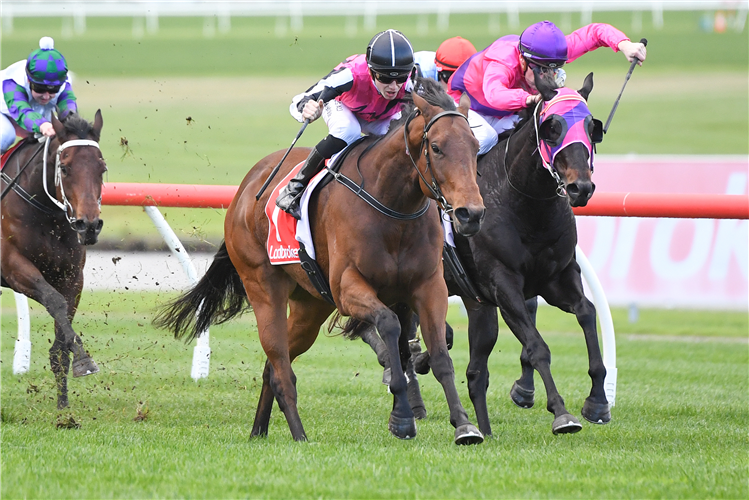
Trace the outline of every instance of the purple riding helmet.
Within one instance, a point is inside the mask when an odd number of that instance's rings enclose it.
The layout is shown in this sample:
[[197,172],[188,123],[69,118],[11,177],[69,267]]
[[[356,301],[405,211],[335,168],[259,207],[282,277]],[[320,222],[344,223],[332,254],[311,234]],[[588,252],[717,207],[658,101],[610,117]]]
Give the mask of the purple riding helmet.
[[530,26],[521,34],[519,42],[519,48],[521,55],[531,62],[542,67],[554,69],[559,68],[564,65],[567,59],[568,50],[567,43],[564,33],[555,25],[549,21],[543,21]]

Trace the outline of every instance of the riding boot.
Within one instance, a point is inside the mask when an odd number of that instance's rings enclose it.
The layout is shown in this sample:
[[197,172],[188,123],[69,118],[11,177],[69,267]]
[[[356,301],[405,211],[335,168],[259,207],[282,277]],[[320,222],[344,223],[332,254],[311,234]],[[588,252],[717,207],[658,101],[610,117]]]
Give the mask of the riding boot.
[[315,174],[319,172],[326,158],[314,148],[306,160],[300,171],[289,182],[281,191],[276,201],[276,205],[283,210],[297,219],[301,219],[301,214],[299,202],[302,194],[306,186]]

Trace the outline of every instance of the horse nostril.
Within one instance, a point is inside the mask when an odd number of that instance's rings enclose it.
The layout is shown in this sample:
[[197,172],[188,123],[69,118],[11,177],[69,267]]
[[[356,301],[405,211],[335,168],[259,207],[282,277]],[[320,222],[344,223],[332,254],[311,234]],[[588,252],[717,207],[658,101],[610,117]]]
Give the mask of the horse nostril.
[[568,194],[571,198],[575,198],[580,195],[580,190],[579,186],[575,183],[574,183],[566,185],[566,190]]
[[467,223],[470,219],[470,212],[467,208],[463,207],[462,207],[455,209],[454,213],[459,222],[463,223]]
[[99,219],[96,224],[95,230],[96,234],[99,234],[101,232],[104,223],[103,220]]
[[86,231],[87,227],[87,225],[85,221],[81,219],[76,219],[71,225],[74,230],[79,233],[82,233]]

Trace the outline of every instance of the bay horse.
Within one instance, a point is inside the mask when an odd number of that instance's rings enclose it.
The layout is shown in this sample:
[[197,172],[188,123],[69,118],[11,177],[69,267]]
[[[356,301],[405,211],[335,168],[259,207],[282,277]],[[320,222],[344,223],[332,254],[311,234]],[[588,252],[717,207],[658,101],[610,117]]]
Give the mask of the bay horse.
[[[554,415],[553,434],[577,432],[583,428],[577,418],[569,413],[551,375],[551,353],[535,325],[538,295],[561,310],[576,315],[586,339],[592,388],[582,407],[582,416],[591,423],[604,424],[612,420],[604,389],[605,373],[597,333],[595,307],[584,295],[580,269],[575,259],[577,236],[575,220],[571,207],[586,205],[595,188],[592,178],[594,144],[602,139],[601,123],[593,119],[586,102],[593,87],[592,72],[577,93],[566,88],[558,94],[553,88],[537,77],[536,84],[543,98],[543,107],[526,113],[513,131],[478,162],[478,183],[487,208],[487,216],[480,233],[470,239],[454,234],[456,250],[481,299],[467,294],[446,267],[445,277],[450,294],[461,296],[467,310],[470,359],[467,371],[469,394],[474,405],[480,431],[491,436],[486,397],[489,381],[488,360],[498,337],[497,306],[504,320],[521,344],[521,375],[509,391],[512,401],[522,409],[534,406],[534,369],[540,373],[547,392],[547,410]],[[429,368],[429,354],[416,355],[414,362],[417,373],[427,373]],[[557,106],[565,103],[573,116],[560,113]]]
[[98,372],[98,366],[84,348],[82,341],[71,325],[79,303],[84,281],[83,271],[86,258],[86,246],[96,243],[103,224],[100,215],[101,192],[106,165],[98,145],[103,122],[99,109],[92,124],[76,114],[71,114],[61,122],[53,114],[52,121],[56,136],[43,145],[32,139],[27,139],[17,147],[4,166],[1,185],[3,189],[1,234],[0,239],[0,264],[2,284],[40,303],[54,319],[55,339],[50,350],[50,364],[56,380],[58,410],[68,406],[67,377],[70,365],[69,353],[73,354],[73,377],[80,377]]
[[[255,194],[283,154],[281,150],[259,161],[247,174],[226,213],[225,240],[204,277],[194,288],[163,309],[154,321],[157,326],[170,328],[177,337],[195,338],[207,325],[228,320],[243,311],[247,300],[256,315],[260,341],[267,356],[261,392],[251,436],[267,436],[274,396],[284,414],[294,440],[307,440],[297,409],[296,377],[290,362],[311,348],[325,319],[337,308],[339,315],[350,316],[348,331],[372,323],[388,346],[393,375],[389,386],[394,399],[388,427],[397,438],[407,439],[416,436],[415,416],[408,402],[399,349],[412,309],[421,317],[423,335],[432,361],[435,376],[444,388],[457,444],[481,443],[484,437],[470,421],[459,399],[454,380],[454,371],[444,338],[448,296],[441,261],[443,233],[433,198],[452,214],[456,232],[468,237],[479,231],[485,209],[476,181],[476,155],[479,147],[466,121],[469,104],[467,96],[456,110],[455,102],[434,82],[417,79],[412,105],[383,138],[368,137],[352,148],[340,165],[340,174],[358,182],[356,189],[334,181],[312,195],[309,213],[317,262],[330,287],[335,306],[323,299],[300,264],[271,265],[265,248],[269,227],[264,211],[271,189],[256,201]],[[280,172],[285,173],[308,156],[309,148],[292,149]],[[371,196],[366,204],[359,194],[363,189]],[[399,217],[385,215],[386,211],[400,213]]]

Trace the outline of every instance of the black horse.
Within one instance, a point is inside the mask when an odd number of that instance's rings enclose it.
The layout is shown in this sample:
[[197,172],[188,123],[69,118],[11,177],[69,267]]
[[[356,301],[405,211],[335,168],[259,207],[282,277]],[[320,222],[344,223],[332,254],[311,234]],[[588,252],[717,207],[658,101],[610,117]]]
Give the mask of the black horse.
[[50,350],[50,363],[57,382],[57,408],[61,409],[68,406],[67,376],[70,364],[69,353],[73,353],[73,375],[77,377],[96,373],[99,368],[83,347],[81,339],[71,326],[81,295],[87,245],[95,244],[103,224],[100,215],[102,181],[106,167],[98,143],[103,122],[98,110],[93,124],[73,113],[62,122],[51,117],[56,136],[45,147],[33,140],[24,140],[12,154],[3,168],[2,233],[0,244],[2,285],[31,298],[43,305],[55,321],[55,340]]
[[[592,72],[578,93],[567,89],[556,91],[537,78],[537,86],[544,99],[544,107],[526,114],[510,136],[503,140],[478,162],[478,183],[487,208],[487,215],[481,231],[470,239],[454,235],[457,253],[481,300],[466,292],[445,265],[445,275],[450,295],[460,295],[468,311],[469,327],[470,360],[467,370],[469,393],[475,409],[480,430],[486,435],[491,434],[486,398],[489,376],[487,363],[498,336],[497,305],[504,320],[522,345],[521,360],[522,374],[510,391],[511,398],[521,408],[531,408],[534,403],[534,369],[539,372],[547,390],[547,410],[554,414],[552,433],[574,433],[582,429],[580,422],[568,412],[553,380],[550,369],[550,350],[535,325],[536,297],[541,296],[550,304],[575,315],[583,330],[587,346],[592,387],[582,409],[582,416],[592,423],[607,424],[611,417],[604,389],[605,368],[603,364],[597,333],[595,306],[584,296],[580,268],[575,259],[577,235],[574,215],[570,206],[585,206],[596,188],[591,179],[593,146],[603,138],[599,121],[593,120],[585,102],[593,86]],[[577,118],[557,114],[554,104],[564,99],[568,107],[577,107]],[[421,353],[413,362],[418,373],[428,372],[428,353]],[[577,142],[573,142],[575,119],[582,123],[584,134],[577,128]],[[366,339],[373,347],[379,344],[371,335]]]

